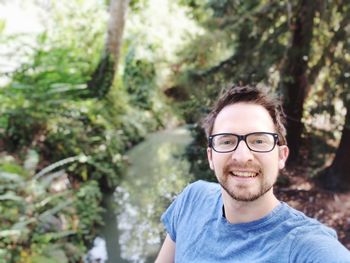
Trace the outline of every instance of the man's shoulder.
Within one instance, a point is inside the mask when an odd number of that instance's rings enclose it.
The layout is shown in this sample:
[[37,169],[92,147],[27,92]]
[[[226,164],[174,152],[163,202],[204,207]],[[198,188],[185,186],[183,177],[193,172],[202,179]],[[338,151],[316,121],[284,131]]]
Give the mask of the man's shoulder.
[[[293,226],[291,232],[293,239],[291,250],[291,257],[294,262],[305,262],[305,259],[316,259],[311,262],[350,262],[350,252],[338,241],[336,231],[315,219],[309,217],[302,212],[286,205],[287,213],[290,215],[289,222]],[[341,260],[343,257],[344,261]]]
[[328,236],[333,238],[337,238],[336,231],[322,223],[316,219],[310,217],[298,210],[289,206],[288,204],[284,203],[282,204],[284,205],[285,217],[289,220],[289,224],[291,224],[295,230],[297,236],[302,238],[303,237],[308,237],[316,234],[321,235]]
[[301,228],[299,230],[296,234],[293,244],[291,248],[291,254],[292,262],[340,262],[344,262],[350,263],[350,254],[349,250],[340,243],[336,237],[335,231],[320,223],[318,229],[316,226]]

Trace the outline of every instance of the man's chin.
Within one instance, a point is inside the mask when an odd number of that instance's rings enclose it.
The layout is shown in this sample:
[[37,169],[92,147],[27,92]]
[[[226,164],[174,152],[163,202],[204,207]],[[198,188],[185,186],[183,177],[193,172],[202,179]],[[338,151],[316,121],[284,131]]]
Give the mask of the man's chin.
[[252,194],[249,195],[245,194],[240,194],[242,195],[230,193],[228,191],[228,193],[232,199],[233,199],[240,202],[252,202],[260,198],[262,196],[259,194],[254,195]]
[[255,201],[267,193],[272,187],[268,187],[262,190],[254,192],[250,191],[250,193],[248,189],[235,189],[237,190],[231,189],[231,190],[224,184],[220,183],[221,186],[230,197],[234,200],[242,202],[251,202]]

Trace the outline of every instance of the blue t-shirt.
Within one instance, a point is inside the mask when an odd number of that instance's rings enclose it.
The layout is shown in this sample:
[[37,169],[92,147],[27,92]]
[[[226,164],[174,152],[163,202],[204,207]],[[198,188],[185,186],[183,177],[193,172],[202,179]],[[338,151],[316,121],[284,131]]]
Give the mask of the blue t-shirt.
[[199,181],[186,187],[162,216],[162,220],[171,239],[176,243],[175,262],[185,263],[244,262],[284,262],[297,263],[324,262],[328,263],[339,262],[350,262],[350,253],[337,239],[336,232],[328,227],[281,202],[273,211],[261,219],[248,223],[230,224],[223,215],[223,205],[220,186],[214,183]]

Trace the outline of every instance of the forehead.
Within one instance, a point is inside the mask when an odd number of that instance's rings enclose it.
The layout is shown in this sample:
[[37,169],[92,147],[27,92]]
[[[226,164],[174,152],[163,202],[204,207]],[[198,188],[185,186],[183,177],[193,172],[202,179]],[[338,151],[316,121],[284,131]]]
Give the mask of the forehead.
[[232,133],[243,134],[253,132],[263,131],[268,132],[275,132],[275,127],[272,119],[269,113],[263,106],[257,104],[251,103],[241,102],[226,106],[220,111],[215,120],[212,134],[226,132]]

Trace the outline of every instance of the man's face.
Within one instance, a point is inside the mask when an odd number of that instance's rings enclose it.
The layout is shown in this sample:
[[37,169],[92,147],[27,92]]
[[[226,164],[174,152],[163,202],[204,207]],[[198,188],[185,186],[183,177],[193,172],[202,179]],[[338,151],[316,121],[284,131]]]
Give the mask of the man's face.
[[[268,192],[272,191],[272,187],[276,181],[279,169],[283,169],[289,152],[287,146],[276,146],[271,152],[261,153],[250,151],[244,141],[241,141],[235,151],[227,153],[218,153],[208,147],[207,152],[210,168],[214,171],[219,183],[233,199],[240,201],[254,201]],[[219,133],[232,133],[240,135],[256,132],[269,132],[274,133],[276,132],[273,121],[267,110],[263,107],[259,105],[250,103],[237,103],[224,107],[218,114],[214,124],[212,135]]]

